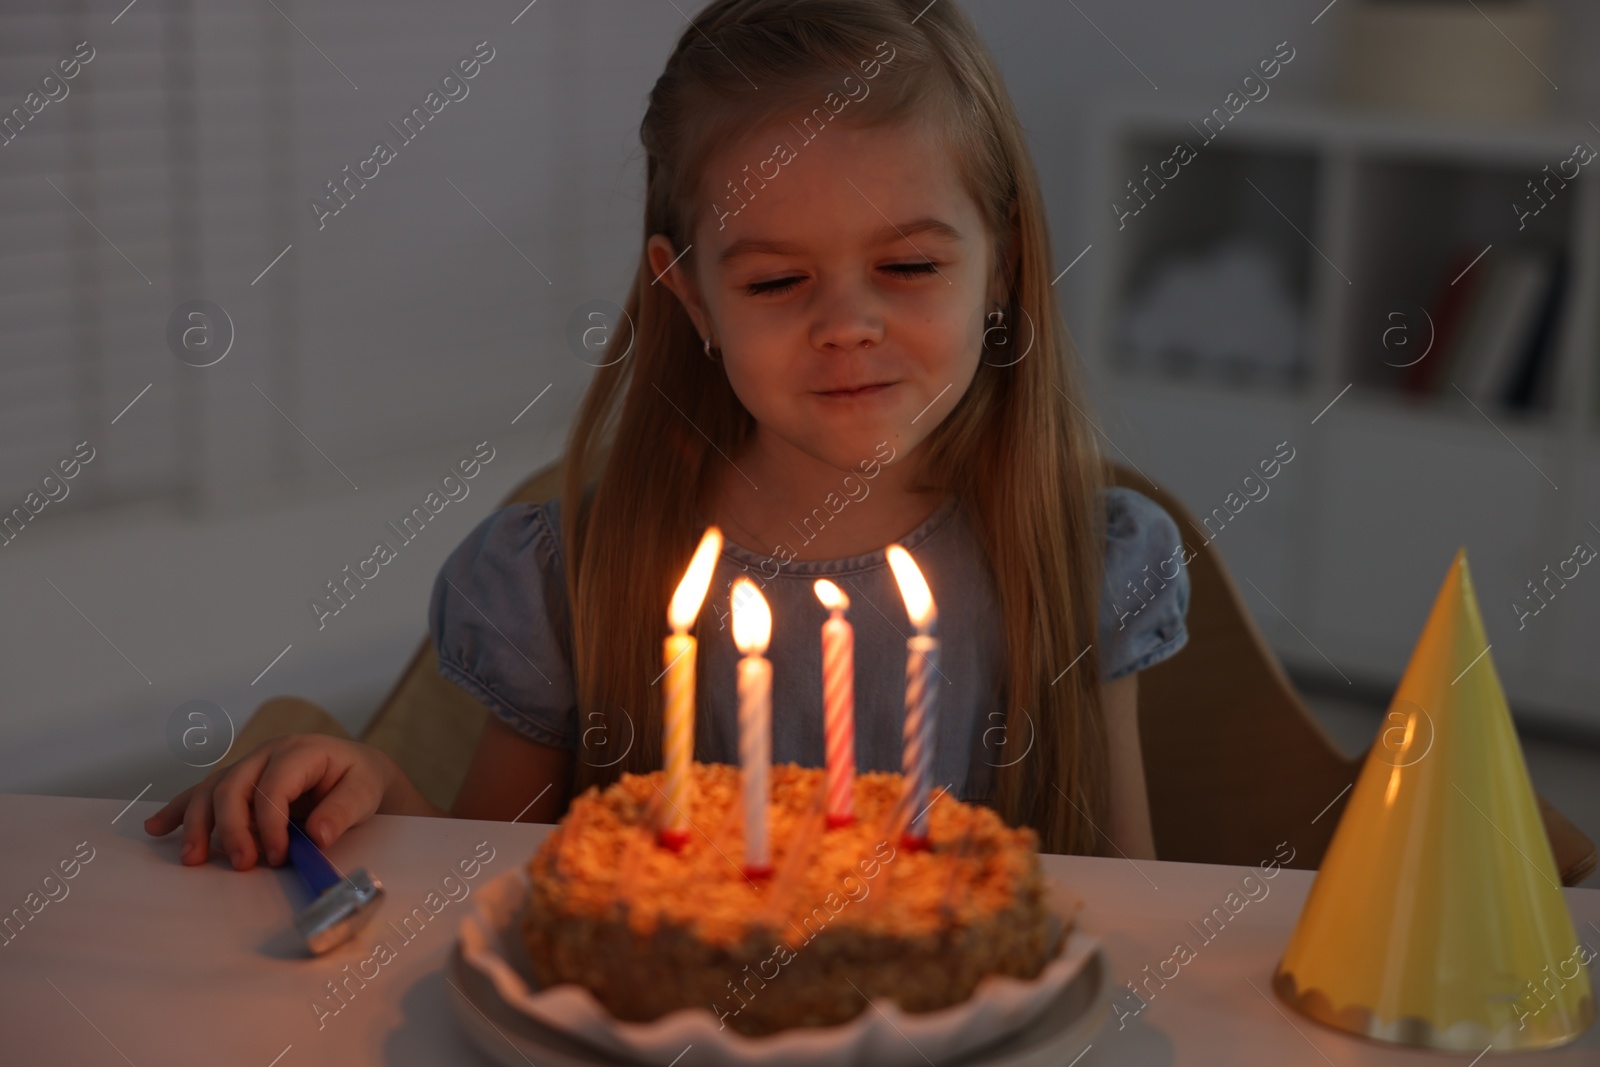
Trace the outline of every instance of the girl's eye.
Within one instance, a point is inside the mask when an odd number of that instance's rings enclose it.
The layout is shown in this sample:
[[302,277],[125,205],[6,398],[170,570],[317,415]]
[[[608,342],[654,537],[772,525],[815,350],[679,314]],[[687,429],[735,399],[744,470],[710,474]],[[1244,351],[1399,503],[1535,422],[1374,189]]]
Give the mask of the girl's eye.
[[788,290],[798,283],[799,278],[790,277],[776,280],[754,283],[746,286],[747,294],[754,296],[781,293]]
[[[747,293],[752,296],[778,294],[786,292],[804,279],[797,277],[788,277],[769,281],[753,283],[746,286]],[[933,273],[938,269],[933,262],[924,261],[915,263],[894,264],[881,268],[904,278],[912,278]]]

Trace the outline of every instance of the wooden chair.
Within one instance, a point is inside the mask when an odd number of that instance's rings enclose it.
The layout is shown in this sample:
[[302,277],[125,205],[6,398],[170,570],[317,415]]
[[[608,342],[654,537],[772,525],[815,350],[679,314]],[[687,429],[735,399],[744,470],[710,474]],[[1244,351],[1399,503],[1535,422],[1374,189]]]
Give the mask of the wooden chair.
[[[1366,754],[1346,758],[1313,718],[1245,608],[1242,597],[1214,551],[1203,550],[1187,565],[1191,583],[1187,646],[1180,653],[1140,673],[1139,708],[1141,742],[1157,853],[1161,859],[1250,866],[1272,859],[1283,841],[1295,850],[1288,867],[1315,869],[1321,860]],[[463,779],[488,711],[438,674],[432,642],[425,640],[359,739],[389,753],[430,801],[448,811]],[[242,730],[224,766],[265,740],[292,732],[320,732],[349,737],[342,726],[320,707],[298,698],[280,697],[265,702]],[[1541,796],[1537,798],[1564,885],[1578,885],[1595,870],[1596,846]],[[1166,509],[1181,530],[1194,528],[1192,514],[1174,496],[1135,472],[1114,465],[1111,480],[1146,495]],[[560,492],[558,463],[530,476],[503,503],[549,500]]]

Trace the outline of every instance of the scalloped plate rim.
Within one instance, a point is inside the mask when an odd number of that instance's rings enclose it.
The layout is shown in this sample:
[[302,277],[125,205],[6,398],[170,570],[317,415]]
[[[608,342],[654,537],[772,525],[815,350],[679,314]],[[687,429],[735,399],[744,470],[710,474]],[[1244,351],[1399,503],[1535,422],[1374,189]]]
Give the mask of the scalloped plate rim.
[[[818,1028],[793,1028],[757,1038],[717,1026],[717,1017],[707,1008],[680,1008],[649,1022],[619,1020],[587,989],[571,982],[545,989],[534,989],[492,942],[500,933],[484,910],[483,895],[508,892],[506,884],[514,879],[522,895],[529,889],[525,867],[516,867],[479,888],[480,901],[459,922],[458,939],[463,960],[487,977],[507,1004],[542,1024],[592,1046],[631,1057],[651,1056],[659,1045],[712,1041],[731,1054],[752,1063],[773,1062],[814,1051],[823,1046],[832,1053],[859,1049],[879,1028],[870,1012],[863,1011],[847,1023]],[[1069,984],[1101,947],[1101,941],[1083,930],[1077,919],[1083,900],[1046,873],[1046,887],[1055,915],[1070,914],[1074,921],[1057,952],[1033,980],[998,974],[985,975],[966,1000],[929,1012],[907,1013],[894,1001],[875,998],[871,1002],[894,1029],[920,1031],[942,1027],[947,1033],[953,1015],[968,1014],[964,1030],[980,1024],[999,1028],[966,1046],[972,1052],[1033,1021],[1050,1004],[1050,996]],[[979,1000],[1012,991],[1033,994],[1020,1017],[1007,1022],[1003,1006]],[[575,1008],[585,1021],[603,1024],[599,1032],[571,1025]]]

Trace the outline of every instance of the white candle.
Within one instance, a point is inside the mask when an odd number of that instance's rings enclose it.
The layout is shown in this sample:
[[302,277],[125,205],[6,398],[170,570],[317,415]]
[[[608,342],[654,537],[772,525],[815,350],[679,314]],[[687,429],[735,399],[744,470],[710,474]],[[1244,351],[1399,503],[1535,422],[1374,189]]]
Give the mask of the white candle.
[[889,545],[887,556],[907,609],[907,614],[918,632],[907,640],[908,653],[902,764],[905,787],[902,795],[900,814],[904,821],[904,843],[911,849],[928,848],[927,813],[931,789],[935,710],[933,677],[936,672],[938,641],[932,634],[936,618],[936,610],[929,588],[911,556],[901,545]]
[[745,815],[745,857],[744,872],[747,878],[767,877],[772,873],[768,828],[771,746],[770,733],[772,664],[763,655],[770,641],[771,610],[755,584],[743,576],[735,581],[732,592],[733,633],[736,646],[744,654],[738,665],[739,745]]
[[664,757],[667,805],[659,835],[659,843],[676,851],[688,842],[690,824],[687,812],[691,802],[691,767],[694,731],[694,692],[697,640],[686,632],[698,615],[713,574],[722,539],[719,528],[712,526],[707,529],[669,605],[669,624],[674,632],[664,642],[665,679],[663,701]]

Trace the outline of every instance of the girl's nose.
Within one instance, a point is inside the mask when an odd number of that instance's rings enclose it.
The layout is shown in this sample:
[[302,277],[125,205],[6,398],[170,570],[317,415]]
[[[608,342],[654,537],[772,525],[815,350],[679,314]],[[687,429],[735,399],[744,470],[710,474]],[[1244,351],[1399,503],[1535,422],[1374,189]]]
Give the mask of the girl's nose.
[[863,297],[840,295],[830,300],[825,308],[820,309],[811,331],[813,345],[820,350],[838,352],[850,352],[860,348],[878,347],[883,341],[885,333],[885,322],[871,300]]

